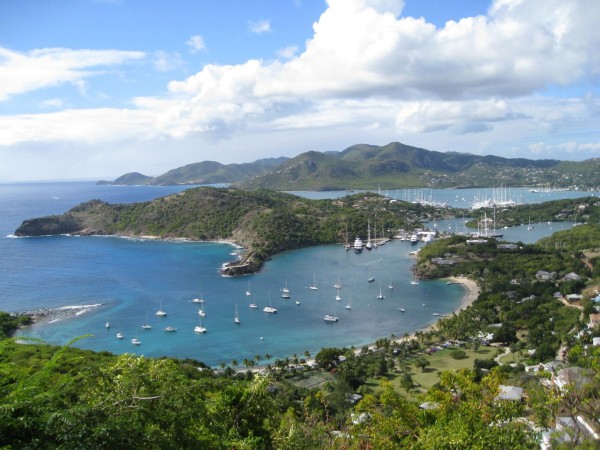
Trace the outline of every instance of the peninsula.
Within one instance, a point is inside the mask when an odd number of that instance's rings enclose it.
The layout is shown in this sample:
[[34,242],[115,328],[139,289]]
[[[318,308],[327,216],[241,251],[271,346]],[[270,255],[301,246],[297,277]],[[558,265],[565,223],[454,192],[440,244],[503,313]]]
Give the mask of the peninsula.
[[69,234],[76,235],[111,235],[129,237],[151,237],[163,239],[185,239],[197,241],[228,241],[246,249],[241,259],[226,264],[222,269],[223,275],[232,276],[256,272],[273,255],[283,251],[324,244],[346,243],[358,236],[366,240],[369,224],[378,238],[390,238],[399,228],[412,229],[421,225],[422,221],[440,218],[443,211],[429,206],[397,201],[372,193],[355,194],[339,199],[311,200],[288,194],[263,189],[251,190],[224,188],[201,187],[189,189],[180,193],[142,203],[112,205],[97,199],[78,205],[65,214],[25,220],[15,232],[15,236],[35,236]]

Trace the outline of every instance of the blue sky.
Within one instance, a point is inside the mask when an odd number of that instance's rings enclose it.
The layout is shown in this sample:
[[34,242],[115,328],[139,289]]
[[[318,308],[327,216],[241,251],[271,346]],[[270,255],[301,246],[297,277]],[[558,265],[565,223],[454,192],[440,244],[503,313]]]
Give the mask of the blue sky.
[[3,0],[0,4],[0,176],[0,182],[55,179],[112,178],[133,170],[154,176],[185,164],[207,160],[225,163],[253,161],[263,157],[294,156],[307,150],[341,150],[356,143],[385,144],[393,140],[433,150],[516,157],[579,160],[600,156],[599,102],[600,48],[600,3],[594,0],[496,0],[492,1],[452,0],[279,0],[246,2],[231,0]]

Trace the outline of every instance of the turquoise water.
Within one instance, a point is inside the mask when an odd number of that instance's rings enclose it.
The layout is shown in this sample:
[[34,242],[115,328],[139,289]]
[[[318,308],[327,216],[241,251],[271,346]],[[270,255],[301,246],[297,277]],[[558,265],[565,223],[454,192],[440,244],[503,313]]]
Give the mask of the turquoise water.
[[[413,261],[408,252],[415,249],[409,243],[397,241],[359,255],[345,251],[339,246],[323,246],[284,253],[273,258],[259,274],[237,278],[222,278],[218,271],[222,264],[236,258],[237,250],[228,244],[140,241],[110,237],[70,237],[10,238],[11,234],[24,219],[63,212],[83,201],[98,197],[112,203],[142,201],[180,191],[185,187],[98,186],[87,182],[0,185],[0,234],[0,298],[0,310],[13,311],[88,305],[96,306],[76,310],[81,314],[49,323],[39,323],[24,330],[20,335],[40,338],[52,344],[63,344],[78,336],[93,335],[76,343],[80,347],[117,353],[131,352],[151,356],[190,357],[212,365],[268,354],[275,358],[302,354],[307,350],[314,354],[324,346],[361,346],[382,337],[409,333],[435,322],[434,313],[444,314],[456,309],[464,292],[463,287],[438,281],[410,285],[410,271]],[[199,324],[198,305],[191,300],[202,295],[207,316],[202,323],[209,331],[199,336],[192,330]],[[282,299],[279,292],[286,282],[291,291],[291,299]],[[263,313],[262,308],[270,302],[279,310],[275,315]],[[339,277],[342,284],[340,303],[335,300],[337,291],[332,287]],[[323,321],[324,314],[335,314],[340,318],[336,324]],[[236,304],[242,324],[237,325],[232,321]],[[155,313],[161,306],[169,314],[164,318],[155,317]],[[164,333],[165,326],[177,327],[176,333]],[[133,346],[130,341],[134,336],[141,340],[141,346]],[[146,320],[152,325],[151,331],[140,328]],[[320,289],[314,291],[306,288],[315,281]],[[385,300],[377,300],[380,284]],[[256,310],[247,307],[252,300],[259,306]],[[244,295],[249,285],[254,297]],[[123,341],[116,338],[117,331],[124,335]],[[351,299],[352,311],[344,308]],[[367,282],[370,273],[376,282]]]

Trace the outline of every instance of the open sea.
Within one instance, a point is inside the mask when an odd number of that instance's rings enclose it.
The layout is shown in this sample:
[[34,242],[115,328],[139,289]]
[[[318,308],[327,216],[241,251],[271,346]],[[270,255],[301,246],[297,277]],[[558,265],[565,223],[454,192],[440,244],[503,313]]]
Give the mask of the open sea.
[[[11,235],[24,219],[62,213],[85,200],[99,199],[114,203],[140,202],[178,192],[191,186],[105,186],[80,182],[59,182],[0,184],[0,310],[11,312],[61,308],[73,314],[55,316],[54,320],[37,323],[19,332],[19,337],[35,337],[52,344],[64,344],[79,336],[90,335],[74,344],[83,348],[113,352],[197,359],[212,366],[269,354],[274,358],[301,355],[308,350],[313,356],[321,347],[366,345],[381,337],[411,333],[437,321],[434,313],[444,315],[458,308],[465,289],[461,286],[430,280],[412,286],[410,270],[414,260],[407,254],[416,248],[407,242],[395,241],[358,255],[337,245],[314,247],[276,255],[259,274],[228,279],[219,275],[221,265],[235,258],[240,250],[228,244],[136,240],[112,237],[72,237],[68,236],[16,238]],[[526,226],[504,230],[506,239],[532,242],[570,224],[541,224],[529,232]],[[461,198],[471,202],[479,190],[436,190],[435,196],[457,207]],[[527,193],[518,191],[525,202],[585,196],[586,192]],[[323,193],[297,193],[309,197],[338,197],[347,191]],[[437,224],[441,229],[459,227],[463,224],[450,221]],[[335,314],[340,321],[333,323],[323,321],[324,314]],[[202,297],[205,318],[198,315],[200,305],[191,300]],[[271,304],[279,311],[275,314],[263,313],[262,308]],[[208,330],[205,334],[194,334],[194,326],[201,324]],[[287,284],[292,298],[283,299],[280,291]],[[342,285],[338,302],[334,285],[338,280]],[[236,306],[240,317],[240,325],[233,322]],[[161,308],[168,314],[159,318],[154,314]],[[131,338],[138,338],[142,345],[132,346]],[[176,332],[166,333],[164,327],[178,328]],[[148,331],[140,326],[146,322],[153,326]],[[382,301],[376,298],[380,292],[386,297]],[[306,288],[315,282],[318,290]],[[115,333],[122,333],[124,338],[118,340]],[[259,308],[249,308],[254,302]]]

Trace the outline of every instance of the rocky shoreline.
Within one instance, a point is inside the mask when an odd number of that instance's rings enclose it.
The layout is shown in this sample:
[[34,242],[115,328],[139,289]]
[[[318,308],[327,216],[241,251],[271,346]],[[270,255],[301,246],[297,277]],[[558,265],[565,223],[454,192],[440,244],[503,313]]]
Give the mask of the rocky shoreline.
[[76,305],[53,308],[42,308],[20,312],[14,313],[17,315],[22,315],[29,316],[33,323],[51,323],[66,319],[73,318],[102,306],[100,302],[99,304],[87,305]]

